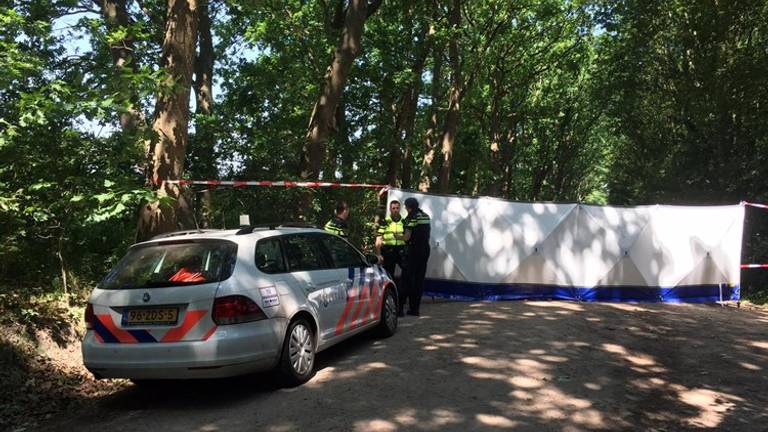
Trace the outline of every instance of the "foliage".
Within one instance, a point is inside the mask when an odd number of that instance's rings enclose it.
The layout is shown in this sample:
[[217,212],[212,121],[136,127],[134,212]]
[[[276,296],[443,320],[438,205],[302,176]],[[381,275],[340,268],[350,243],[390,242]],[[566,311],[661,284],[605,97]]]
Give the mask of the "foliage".
[[[551,200],[602,204],[733,203],[741,199],[766,200],[765,168],[768,142],[768,57],[765,52],[768,32],[768,5],[758,0],[704,2],[619,0],[461,1],[461,25],[450,27],[448,2],[388,0],[366,21],[361,50],[347,80],[321,176],[325,179],[355,182],[384,182],[393,163],[412,172],[403,186],[416,188],[421,168],[444,129],[452,71],[448,47],[452,40],[458,48],[462,96],[449,189],[458,194],[489,194],[515,200]],[[0,217],[0,285],[15,289],[68,290],[90,287],[134,240],[137,209],[157,198],[144,182],[145,142],[154,138],[150,125],[155,94],[175,90],[164,87],[160,56],[166,3],[159,1],[127,2],[128,25],[108,25],[91,2],[19,0],[0,5]],[[343,29],[345,1],[210,1],[216,56],[213,113],[193,116],[185,168],[188,178],[296,179],[310,115]],[[211,191],[213,207],[205,222],[212,226],[235,226],[239,213],[249,213],[254,223],[298,218],[298,189],[220,189]],[[316,191],[308,221],[323,225],[338,198],[351,202],[353,239],[360,245],[371,244],[367,225],[380,209],[373,192]],[[749,211],[744,260],[768,260],[765,217]],[[110,48],[128,42],[132,49],[129,63],[116,69]],[[145,122],[135,130],[121,129],[119,118],[134,109]],[[767,282],[762,276],[745,273],[745,295]],[[187,193],[198,210],[204,206],[201,190]],[[439,146],[431,171],[434,184],[441,163]],[[411,91],[415,96],[412,114],[408,114]]]
[[[142,185],[144,178],[133,169],[140,157],[135,138],[116,134],[103,137],[92,127],[109,127],[106,119],[122,109],[110,88],[99,83],[101,78],[112,73],[97,67],[97,50],[74,56],[66,55],[66,35],[53,29],[51,21],[75,6],[72,2],[20,2],[17,7],[0,9],[2,56],[0,56],[0,75],[4,81],[0,93],[0,160],[4,160],[0,171],[0,285],[14,287],[42,287],[48,290],[67,290],[89,287],[130,242],[134,228],[133,212],[140,203],[153,198]],[[86,27],[92,23],[81,19],[76,25]]]
[[[616,143],[609,181],[610,200],[618,204],[630,204],[659,202],[689,204],[735,203],[743,199],[761,202],[766,200],[765,166],[768,142],[768,124],[764,120],[768,114],[768,58],[765,54],[768,31],[768,5],[759,1],[741,1],[694,3],[678,1],[660,2],[626,0],[600,3],[599,23],[605,30],[598,42],[598,53],[604,60],[600,66],[600,94],[608,113],[614,120]],[[764,235],[768,222],[764,215],[749,211],[745,234],[745,261],[764,263],[768,256]],[[768,277],[753,272],[744,272],[745,295],[753,295],[768,282]]]

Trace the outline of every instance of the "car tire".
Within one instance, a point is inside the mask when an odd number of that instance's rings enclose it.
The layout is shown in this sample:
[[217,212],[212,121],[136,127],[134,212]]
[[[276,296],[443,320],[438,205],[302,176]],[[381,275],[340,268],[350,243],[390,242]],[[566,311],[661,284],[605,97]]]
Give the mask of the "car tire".
[[393,289],[388,287],[383,294],[383,299],[380,314],[380,321],[374,332],[376,336],[383,338],[389,337],[395,334],[398,326],[398,319],[397,312],[398,308],[397,304],[397,300]]
[[299,318],[292,321],[287,328],[285,340],[283,346],[279,367],[285,379],[286,383],[290,386],[296,386],[302,384],[311,379],[315,372],[315,357],[316,353],[315,336],[313,328],[305,318]]

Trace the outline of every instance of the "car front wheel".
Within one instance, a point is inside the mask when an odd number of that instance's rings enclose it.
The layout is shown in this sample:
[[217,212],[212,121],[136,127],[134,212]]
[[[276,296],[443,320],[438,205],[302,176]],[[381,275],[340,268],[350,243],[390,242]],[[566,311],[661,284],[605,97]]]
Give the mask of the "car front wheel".
[[385,338],[394,335],[397,329],[398,321],[397,310],[398,310],[396,297],[392,288],[387,288],[384,294],[384,299],[382,303],[382,306],[380,322],[375,331],[377,336]]
[[314,375],[315,353],[315,339],[313,330],[305,318],[300,318],[290,323],[286,333],[286,338],[283,346],[280,364],[280,368],[289,385],[299,385],[309,380]]

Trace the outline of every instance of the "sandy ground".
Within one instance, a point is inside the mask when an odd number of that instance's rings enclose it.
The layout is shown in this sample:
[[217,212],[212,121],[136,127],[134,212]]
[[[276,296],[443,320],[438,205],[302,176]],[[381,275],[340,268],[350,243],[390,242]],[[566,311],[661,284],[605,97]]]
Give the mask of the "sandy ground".
[[657,430],[672,431],[705,428],[752,431],[768,431],[768,312],[707,305],[661,305],[591,304],[565,302],[427,303],[420,318],[402,318],[397,335],[381,341],[362,335],[318,355],[318,373],[309,383],[297,388],[282,388],[271,373],[226,380],[170,383],[164,388],[145,389],[132,386],[95,401],[90,409],[51,421],[39,430],[117,431],[285,431],[496,430],[509,429],[542,431],[613,430]]

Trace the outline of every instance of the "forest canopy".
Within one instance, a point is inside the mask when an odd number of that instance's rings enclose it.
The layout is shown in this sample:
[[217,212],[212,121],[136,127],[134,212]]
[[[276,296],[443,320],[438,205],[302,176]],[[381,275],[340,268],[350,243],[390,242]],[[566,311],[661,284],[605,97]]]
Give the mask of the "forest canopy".
[[[168,179],[316,180],[380,183],[429,192],[492,196],[513,200],[625,205],[648,204],[718,204],[768,200],[768,3],[761,0],[704,1],[614,0],[423,0],[220,1],[216,0],[7,0],[0,2],[0,293],[81,293],[87,291],[134,241],[179,228],[237,226],[239,213],[250,214],[252,223],[290,219],[325,223],[337,199],[347,199],[353,208],[353,239],[362,246],[370,243],[368,226],[380,205],[374,192],[277,189],[204,190],[163,184]],[[744,261],[764,262],[768,255],[768,215],[748,210]],[[744,281],[755,294],[766,278],[746,273]]]

